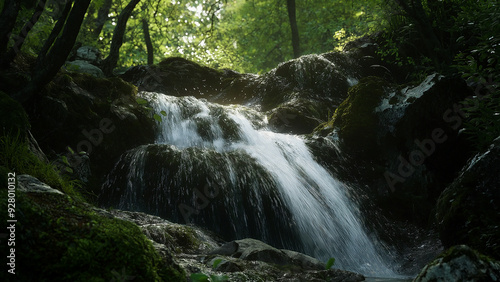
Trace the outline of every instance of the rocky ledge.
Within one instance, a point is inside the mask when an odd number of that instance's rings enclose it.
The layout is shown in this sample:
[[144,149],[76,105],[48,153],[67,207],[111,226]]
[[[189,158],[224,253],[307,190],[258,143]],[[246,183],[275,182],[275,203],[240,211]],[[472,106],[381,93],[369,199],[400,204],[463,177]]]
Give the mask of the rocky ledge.
[[[277,249],[263,242],[249,238],[225,243],[215,235],[198,227],[173,223],[159,217],[137,212],[131,212],[111,209],[105,210],[71,197],[28,175],[18,175],[17,180],[17,199],[19,203],[18,209],[23,212],[18,215],[19,246],[16,251],[17,270],[20,278],[28,280],[36,279],[109,281],[113,279],[135,279],[139,281],[364,281],[363,275],[337,269],[326,269],[325,264],[312,257],[294,251]],[[1,193],[2,198],[8,196]]]

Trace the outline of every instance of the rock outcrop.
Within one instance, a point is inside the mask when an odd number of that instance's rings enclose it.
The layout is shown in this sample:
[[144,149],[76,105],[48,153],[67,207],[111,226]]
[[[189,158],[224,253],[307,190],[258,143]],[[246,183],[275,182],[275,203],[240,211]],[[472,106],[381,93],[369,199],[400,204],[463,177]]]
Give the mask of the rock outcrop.
[[446,247],[461,244],[465,244],[487,255],[500,259],[500,141],[500,136],[494,142],[487,151],[479,153],[465,165],[458,178],[445,189],[439,198],[437,205],[436,219],[441,239]]
[[437,258],[424,267],[424,268],[414,280],[414,282],[425,282],[468,281],[500,281],[500,262],[493,260],[490,258],[481,254],[465,245],[459,245],[451,248],[444,252]]

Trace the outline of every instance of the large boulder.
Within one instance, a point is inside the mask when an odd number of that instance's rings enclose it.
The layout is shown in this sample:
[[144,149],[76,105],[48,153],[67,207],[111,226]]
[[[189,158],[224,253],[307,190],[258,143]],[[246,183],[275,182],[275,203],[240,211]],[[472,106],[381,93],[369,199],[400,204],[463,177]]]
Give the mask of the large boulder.
[[[310,144],[322,163],[335,163],[341,166],[334,170],[342,178],[359,184],[377,195],[378,204],[392,216],[402,220],[411,220],[425,225],[431,217],[431,212],[437,198],[446,185],[452,181],[455,174],[465,163],[470,154],[470,145],[464,136],[459,135],[463,117],[458,106],[471,92],[463,80],[457,77],[445,77],[434,73],[417,85],[399,85],[391,83],[380,77],[365,77],[349,90],[349,96],[336,110],[331,120],[319,126],[315,131],[316,137]],[[327,150],[321,149],[326,142],[322,138],[330,139],[339,148]],[[341,152],[341,159],[337,151]],[[408,210],[408,206],[415,207]]]
[[83,73],[89,74],[98,78],[104,78],[105,76],[102,70],[98,67],[86,61],[82,60],[74,60],[76,61],[66,62],[64,66],[66,70],[70,72]]
[[500,229],[499,225],[500,219],[500,138],[497,138],[487,151],[478,154],[465,165],[458,178],[445,189],[439,198],[437,204],[436,218],[441,238],[446,247],[458,244],[466,244],[490,256],[500,259]]
[[76,52],[76,60],[82,60],[94,65],[98,65],[101,63],[102,55],[100,51],[96,47],[88,46],[83,46],[79,48],[78,48]]
[[279,250],[266,244],[261,241],[249,238],[230,242],[211,252],[211,254],[225,255],[230,256],[244,260],[257,261],[261,261],[278,265],[296,265],[306,270],[321,270],[325,269],[325,265],[316,259],[306,255],[288,250]]
[[[123,152],[139,145],[153,142],[155,135],[155,129],[156,125],[151,112],[143,105],[137,103],[137,88],[119,78],[98,78],[85,74],[76,73],[58,75],[32,103],[27,109],[32,120],[32,132],[41,148],[51,160],[64,160],[62,168],[66,171],[65,165],[73,170],[75,178],[91,183],[99,184],[106,173],[110,170],[117,159]],[[90,159],[90,172],[86,164]]]
[[494,260],[486,256],[485,256],[465,245],[458,245],[451,248],[444,252],[437,258],[425,266],[414,280],[414,282],[424,282],[469,281],[500,281],[500,262]]

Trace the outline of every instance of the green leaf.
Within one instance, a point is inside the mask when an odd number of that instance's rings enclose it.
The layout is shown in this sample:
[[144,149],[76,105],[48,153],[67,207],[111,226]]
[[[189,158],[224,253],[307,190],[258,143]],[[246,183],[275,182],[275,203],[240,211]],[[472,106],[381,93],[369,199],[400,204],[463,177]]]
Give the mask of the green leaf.
[[228,281],[228,276],[224,275],[220,276],[216,275],[211,275],[210,278],[212,282],[219,282]]
[[75,154],[74,150],[70,147],[69,146],[67,147],[68,151],[72,154]]
[[148,101],[142,98],[136,98],[136,102],[140,105],[144,105],[148,103]]
[[190,277],[193,282],[208,282],[210,277],[202,273],[192,273]]
[[164,116],[166,117],[167,115],[168,114],[164,111],[159,112]]
[[156,114],[155,113],[153,117],[156,121],[161,122],[162,122],[162,119],[160,115]]
[[333,266],[335,262],[335,258],[330,258],[327,262],[325,268],[326,269],[328,270],[329,269]]
[[224,260],[222,259],[216,259],[215,261],[214,259],[213,266],[212,266],[215,270],[219,264]]
[[68,160],[66,156],[62,156],[62,159],[63,163],[69,166],[70,165]]
[[69,167],[66,167],[65,170],[69,173],[73,173],[73,169]]

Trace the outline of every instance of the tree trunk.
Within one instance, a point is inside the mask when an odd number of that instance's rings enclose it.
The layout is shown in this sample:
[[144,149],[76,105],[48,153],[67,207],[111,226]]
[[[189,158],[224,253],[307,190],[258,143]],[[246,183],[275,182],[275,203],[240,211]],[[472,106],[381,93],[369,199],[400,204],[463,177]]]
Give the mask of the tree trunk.
[[154,51],[150,35],[149,31],[149,27],[148,23],[146,19],[142,19],[142,25],[145,41],[147,49],[147,64],[150,65],[154,64]]
[[67,19],[72,7],[73,3],[73,1],[68,1],[65,6],[61,14],[56,23],[49,36],[45,41],[40,52],[39,53],[36,62],[36,66],[42,65],[50,49],[53,45],[58,36],[65,25]]
[[38,21],[45,8],[46,0],[40,0],[37,5],[33,14],[30,19],[23,27],[19,34],[15,40],[14,46],[9,49],[6,55],[2,60],[2,65],[8,66],[14,60],[16,56],[21,50],[27,36],[34,26]]
[[300,55],[300,47],[299,36],[296,18],[296,11],[295,0],[287,0],[287,6],[289,21],[291,27],[292,39],[292,44],[294,56],[294,58],[298,58]]
[[97,41],[99,40],[99,36],[103,28],[105,23],[108,19],[108,15],[112,5],[112,0],[105,0],[98,12],[97,19],[95,20],[95,24],[94,29],[92,35],[92,41]]
[[[75,0],[68,17],[61,17],[59,21],[63,21],[63,18],[66,19],[62,33],[57,39],[46,55],[40,54],[43,57],[38,58],[32,73],[32,77],[28,85],[18,92],[13,95],[15,99],[22,103],[28,100],[38,91],[51,81],[65,62],[75,42],[87,10],[91,1],[92,0]],[[71,0],[68,4],[71,5]]]
[[20,2],[22,1],[16,0],[5,0],[2,11],[0,14],[0,57],[6,52],[9,39],[16,22],[16,20],[20,10]]
[[137,4],[141,1],[139,0],[131,0],[119,15],[117,24],[114,30],[111,44],[110,48],[110,52],[107,58],[103,61],[102,68],[103,72],[108,76],[113,76],[113,70],[116,66],[118,62],[119,58],[119,51],[123,43],[123,38],[125,33],[126,27],[127,22]]

